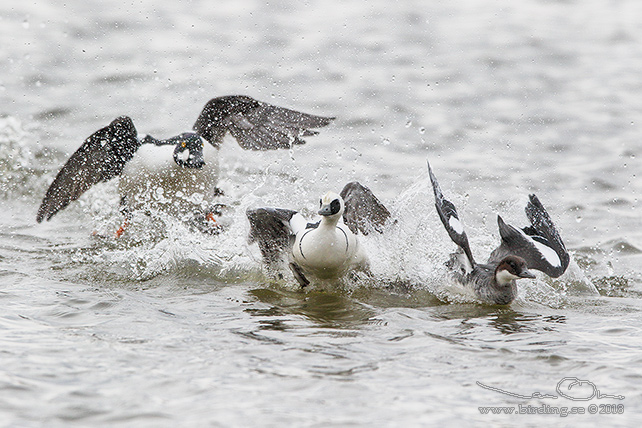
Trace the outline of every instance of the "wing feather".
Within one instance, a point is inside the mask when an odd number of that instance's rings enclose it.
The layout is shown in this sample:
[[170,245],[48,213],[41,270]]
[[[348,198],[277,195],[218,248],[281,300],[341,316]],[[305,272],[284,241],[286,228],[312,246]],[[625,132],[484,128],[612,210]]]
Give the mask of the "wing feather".
[[525,259],[529,268],[538,270],[553,278],[561,276],[566,270],[570,261],[570,256],[556,228],[549,215],[537,197],[531,193],[525,211],[531,225],[520,230],[504,222],[502,218],[498,216],[498,225],[502,241],[499,247],[492,252],[489,261],[496,261],[510,254],[517,255]]
[[250,229],[248,237],[248,243],[257,243],[262,254],[265,263],[270,266],[278,262],[285,251],[289,250],[292,246],[293,232],[289,222],[296,213],[296,211],[274,208],[258,208],[256,209],[247,209],[246,214],[250,224]]
[[428,164],[429,174],[433,188],[435,200],[435,206],[441,221],[452,241],[460,247],[464,252],[472,267],[476,266],[470,247],[468,239],[462,224],[458,216],[456,208],[452,202],[444,198],[441,189],[429,163]]
[[217,148],[222,142],[225,134],[229,131],[244,149],[259,150],[288,149],[294,145],[306,143],[301,137],[314,135],[318,132],[309,129],[323,127],[329,124],[334,118],[312,115],[265,103],[246,96],[224,96],[214,98],[207,103],[194,125],[193,129]]
[[131,119],[125,115],[114,120],[110,124],[91,135],[69,159],[59,172],[47,191],[39,208],[36,219],[40,223],[43,219],[50,220],[55,214],[69,205],[69,203],[77,199],[93,185],[103,181],[107,181],[121,174],[125,165],[133,156],[140,145],[134,125]]
[[357,182],[349,182],[343,189],[340,194],[344,201],[345,207],[343,218],[344,222],[352,232],[356,234],[360,232],[364,235],[374,232],[383,233],[386,224],[391,216],[389,211],[372,192],[370,189]]

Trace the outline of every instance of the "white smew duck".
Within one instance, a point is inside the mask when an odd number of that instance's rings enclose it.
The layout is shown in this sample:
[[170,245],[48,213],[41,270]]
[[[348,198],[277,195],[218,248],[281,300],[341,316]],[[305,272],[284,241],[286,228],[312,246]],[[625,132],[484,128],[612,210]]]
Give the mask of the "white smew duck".
[[250,224],[249,241],[258,243],[266,264],[272,267],[280,261],[283,254],[287,253],[290,269],[302,287],[309,285],[308,276],[323,280],[340,278],[349,271],[367,269],[368,259],[357,234],[382,233],[390,213],[368,188],[356,182],[346,184],[340,195],[330,191],[321,198],[318,213],[322,219],[315,223],[309,223],[297,212],[285,209],[271,208],[248,209],[247,214]]
[[[213,200],[221,191],[216,187],[218,178],[218,150],[228,130],[244,149],[257,150],[288,149],[306,142],[301,137],[316,135],[311,129],[328,125],[334,119],[299,112],[265,103],[246,96],[224,96],[211,99],[204,107],[193,127],[193,132],[187,132],[165,140],[160,140],[147,135],[139,137],[131,117],[121,116],[89,137],[64,165],[48,189],[37,214],[36,221],[48,220],[95,184],[120,176],[119,190],[121,197],[121,207],[126,216],[134,210],[146,207],[157,207],[174,214],[192,216],[196,219],[210,217],[215,210]],[[213,146],[204,150],[206,143]]]

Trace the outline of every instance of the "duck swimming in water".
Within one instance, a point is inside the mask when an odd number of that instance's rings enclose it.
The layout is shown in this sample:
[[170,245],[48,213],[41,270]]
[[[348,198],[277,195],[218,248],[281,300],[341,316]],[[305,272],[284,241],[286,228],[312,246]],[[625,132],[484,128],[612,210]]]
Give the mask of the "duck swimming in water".
[[322,217],[317,223],[309,223],[296,211],[274,208],[247,209],[247,214],[250,224],[249,241],[258,243],[265,263],[271,268],[280,261],[283,255],[287,255],[290,269],[302,287],[306,287],[310,282],[308,276],[321,280],[338,279],[353,270],[367,270],[368,258],[360,242],[358,234],[366,235],[373,232],[382,233],[387,222],[390,217],[390,213],[368,188],[356,182],[346,184],[340,195],[330,191],[321,198],[318,213]]
[[[37,222],[50,219],[95,184],[120,176],[119,189],[122,210],[126,216],[134,210],[146,207],[160,208],[174,215],[186,215],[202,220],[209,219],[216,210],[212,199],[221,193],[217,187],[218,175],[218,149],[228,131],[244,149],[257,150],[288,149],[306,142],[301,138],[318,134],[311,129],[327,126],[334,118],[311,115],[261,102],[247,96],[224,96],[211,99],[205,106],[193,127],[193,132],[187,132],[168,139],[157,139],[148,135],[139,137],[131,118],[124,116],[118,117],[107,126],[92,134],[69,159],[59,172],[44,196],[36,217]],[[205,142],[212,146],[207,149]]]
[[435,198],[435,206],[441,221],[453,242],[458,245],[461,251],[453,254],[447,264],[453,271],[456,280],[464,285],[469,286],[482,301],[492,304],[505,305],[510,304],[517,296],[516,279],[536,277],[528,268],[538,270],[553,278],[561,276],[566,270],[570,261],[570,257],[558,232],[550,217],[537,197],[531,193],[525,211],[531,225],[520,230],[505,223],[501,217],[497,218],[502,243],[491,254],[486,264],[475,263],[469,244],[468,239],[453,203],[445,199],[429,163],[428,168]]

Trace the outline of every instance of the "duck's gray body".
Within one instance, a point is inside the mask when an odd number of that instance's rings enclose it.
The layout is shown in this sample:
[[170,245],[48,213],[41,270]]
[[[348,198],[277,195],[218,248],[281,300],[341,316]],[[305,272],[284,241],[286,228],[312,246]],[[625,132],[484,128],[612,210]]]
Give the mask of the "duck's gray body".
[[446,265],[451,268],[454,278],[461,284],[471,289],[478,298],[485,303],[503,305],[510,304],[518,295],[517,280],[521,278],[536,278],[528,269],[526,263],[522,258],[515,256],[508,256],[499,263],[489,264],[475,264],[472,268],[468,260],[464,260],[465,255],[460,252],[453,253]]
[[517,279],[522,278],[535,277],[523,270],[519,275],[509,275],[508,271],[504,270],[497,270],[497,266],[477,264],[473,270],[466,279],[466,283],[470,285],[477,296],[483,301],[487,303],[502,305],[507,305],[514,301],[517,296]]

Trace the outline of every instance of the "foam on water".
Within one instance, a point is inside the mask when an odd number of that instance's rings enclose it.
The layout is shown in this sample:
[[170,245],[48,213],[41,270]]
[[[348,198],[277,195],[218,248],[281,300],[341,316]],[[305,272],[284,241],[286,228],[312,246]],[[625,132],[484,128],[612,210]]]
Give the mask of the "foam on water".
[[15,117],[0,117],[0,198],[24,198],[40,191],[47,180],[48,161],[51,156],[48,148],[38,147],[33,144],[35,132],[26,128],[22,121]]
[[[219,282],[237,282],[260,276],[269,283],[271,276],[262,276],[261,258],[257,247],[248,245],[245,211],[248,207],[273,206],[298,210],[312,219],[315,212],[307,206],[318,197],[296,175],[298,170],[290,168],[269,168],[263,171],[240,171],[235,167],[237,173],[248,174],[249,179],[243,187],[233,187],[231,195],[221,198],[229,206],[222,221],[226,231],[217,235],[204,234],[165,213],[152,210],[135,212],[123,237],[115,239],[114,232],[124,220],[118,210],[117,179],[96,185],[68,207],[65,216],[80,216],[78,223],[94,236],[89,248],[76,248],[68,262],[84,266],[95,275],[108,272],[115,282],[144,281],[166,274],[208,273]],[[394,218],[383,235],[373,234],[360,238],[369,256],[372,278],[357,274],[348,283],[318,285],[352,293],[357,288],[386,289],[395,292],[427,292],[446,302],[478,302],[472,293],[451,280],[444,261],[454,249],[435,213],[432,192],[427,176],[422,176],[394,200],[386,202]],[[34,155],[28,144],[28,134],[17,119],[7,118],[0,125],[4,160],[3,190],[6,196],[32,196],[42,192],[54,173],[44,174],[36,172],[44,168],[41,155]],[[564,306],[566,294],[595,294],[597,290],[573,260],[566,274],[554,281],[541,275],[535,281],[519,281],[520,299],[554,307]],[[468,231],[473,251],[481,255],[490,253],[497,240],[495,231],[488,231],[482,226]],[[470,207],[460,195],[451,195],[460,211],[472,218],[482,216],[487,207]],[[297,286],[287,269],[283,269],[284,280],[276,282],[286,289],[296,290]],[[518,201],[503,209],[515,213]],[[222,173],[230,179],[230,171]]]

